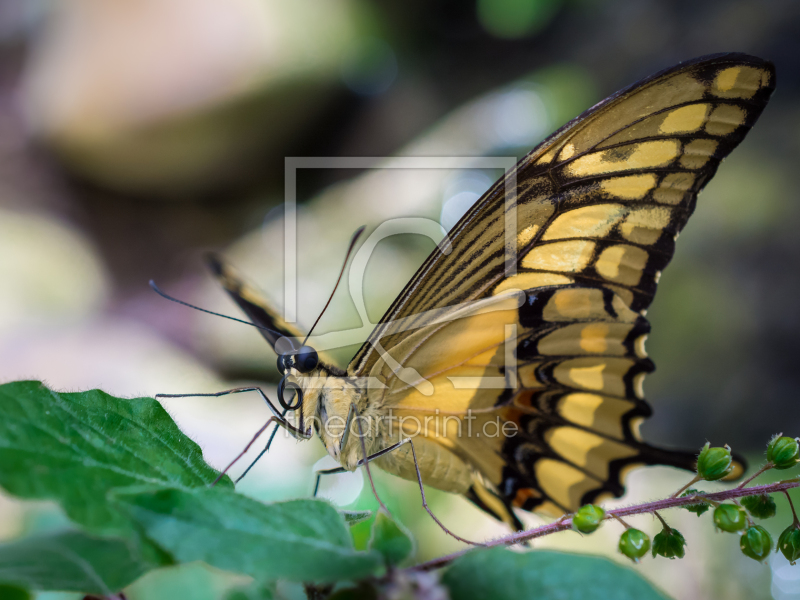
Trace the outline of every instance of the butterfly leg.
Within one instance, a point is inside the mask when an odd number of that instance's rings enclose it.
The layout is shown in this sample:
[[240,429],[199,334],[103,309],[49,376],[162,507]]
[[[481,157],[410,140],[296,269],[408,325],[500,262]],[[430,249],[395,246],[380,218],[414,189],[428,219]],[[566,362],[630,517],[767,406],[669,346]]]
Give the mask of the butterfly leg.
[[[280,423],[276,423],[276,424],[264,448],[239,477],[235,480],[235,484],[241,481],[262,457],[268,452],[275,437],[280,427]],[[287,410],[284,410],[280,416],[285,417]]]
[[[364,440],[364,435],[362,425],[360,420],[356,418],[355,422],[358,429],[359,439],[361,447],[363,459],[359,461],[359,465],[363,463],[364,468],[365,467],[373,494],[381,508],[388,514],[390,514],[377,493],[372,476],[369,464],[370,460],[366,448],[366,444]],[[354,403],[351,403],[350,412],[349,414],[353,414],[357,415],[357,409]]]
[[311,438],[311,429],[304,431],[295,427],[284,418],[285,412],[281,413],[272,402],[260,387],[254,387],[249,387],[235,388],[218,392],[210,393],[176,394],[156,394],[154,398],[173,398],[196,397],[219,397],[231,394],[250,392],[257,392],[262,398],[275,416],[276,421],[297,439],[304,440]]
[[310,430],[305,432],[295,427],[285,419],[286,409],[280,413],[260,387],[243,387],[212,393],[182,394],[156,394],[155,398],[211,397],[218,397],[230,394],[249,392],[255,391],[259,393],[274,414],[257,432],[239,455],[230,463],[224,469],[211,485],[215,486],[234,464],[241,459],[272,422],[276,423],[275,427],[264,449],[236,481],[240,481],[255,464],[268,450],[277,433],[279,427],[282,427],[297,439],[305,440],[311,437]]
[[347,471],[342,467],[338,467],[329,469],[316,471],[316,479],[313,493],[313,497],[317,497],[322,475],[329,475],[345,473]]
[[474,542],[461,537],[449,530],[436,516],[428,506],[415,449],[412,438],[408,437],[386,450],[389,451],[393,450],[406,443],[410,445],[416,473],[417,479],[422,501],[422,506],[430,516],[443,531],[454,538],[469,545],[480,546],[484,546],[484,544],[478,542]]
[[[317,496],[320,483],[322,476],[327,475],[341,474],[348,471],[343,467],[337,467],[329,469],[316,471],[316,481],[313,496]],[[367,459],[367,461],[371,461],[391,452],[406,443],[406,439],[389,447],[383,449],[371,455]],[[359,466],[364,466],[365,462],[362,458],[357,465]]]
[[[388,513],[389,512],[377,494],[371,474],[369,466],[369,462],[373,459],[393,451],[407,443],[410,445],[414,462],[419,487],[422,499],[422,503],[423,507],[442,530],[449,535],[462,542],[470,545],[483,546],[484,544],[467,540],[450,531],[435,515],[430,509],[427,502],[417,458],[413,442],[411,438],[406,438],[395,444],[381,451],[370,456],[367,455],[361,423],[357,418],[355,421],[359,431],[359,438],[361,445],[364,458],[359,463],[365,466],[373,493],[380,506]],[[351,404],[351,410],[355,410],[355,404]]]
[[[352,422],[356,412],[355,404],[351,404],[338,447],[341,454],[349,438],[349,434],[352,426]],[[321,478],[324,475],[340,474],[347,471],[342,467],[335,468],[324,470],[320,470],[316,472],[316,479],[314,488],[313,497],[316,497],[319,489]],[[374,457],[368,457],[369,461]]]
[[[211,485],[213,488],[234,464],[244,456],[250,448],[267,428],[277,419],[274,416],[269,418],[265,424],[259,429],[250,441],[245,447],[220,473]],[[278,430],[276,425],[275,432]]]

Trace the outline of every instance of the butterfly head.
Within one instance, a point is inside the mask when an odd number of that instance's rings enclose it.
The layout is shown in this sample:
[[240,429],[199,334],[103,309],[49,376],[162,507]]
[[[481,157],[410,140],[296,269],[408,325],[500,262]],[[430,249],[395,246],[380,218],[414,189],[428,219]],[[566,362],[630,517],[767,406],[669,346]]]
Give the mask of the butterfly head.
[[278,370],[284,376],[292,370],[294,370],[301,374],[306,374],[310,373],[317,368],[319,361],[318,354],[314,348],[304,345],[297,350],[279,354],[277,361]]
[[352,404],[361,409],[362,392],[354,382],[347,378],[344,372],[319,361],[317,354],[311,347],[303,346],[298,350],[279,355],[278,367],[283,375],[278,387],[278,398],[285,410],[294,413],[293,420],[305,432],[315,431],[331,456],[347,468],[354,468],[360,457],[357,435],[347,435],[345,431],[354,426],[350,414]]

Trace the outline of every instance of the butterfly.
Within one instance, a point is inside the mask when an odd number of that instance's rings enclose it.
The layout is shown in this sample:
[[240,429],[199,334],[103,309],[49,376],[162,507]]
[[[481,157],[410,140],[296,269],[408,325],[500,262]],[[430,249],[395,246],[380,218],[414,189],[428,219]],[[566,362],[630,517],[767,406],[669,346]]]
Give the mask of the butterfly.
[[676,240],[694,209],[698,194],[755,123],[776,85],[773,64],[752,56],[731,53],[706,56],[679,64],[638,82],[600,102],[545,139],[482,196],[449,232],[450,253],[434,249],[344,370],[306,344],[302,332],[282,319],[263,296],[220,257],[209,262],[220,283],[278,353],[280,409],[267,399],[278,423],[303,440],[317,434],[343,470],[354,470],[366,460],[389,473],[468,498],[480,508],[517,530],[522,527],[514,508],[559,516],[585,504],[623,495],[626,472],[640,465],[668,465],[693,470],[696,453],[658,448],[643,441],[637,428],[651,413],[641,384],[654,367],[643,346],[651,327],[645,317],[660,276],[673,254]]

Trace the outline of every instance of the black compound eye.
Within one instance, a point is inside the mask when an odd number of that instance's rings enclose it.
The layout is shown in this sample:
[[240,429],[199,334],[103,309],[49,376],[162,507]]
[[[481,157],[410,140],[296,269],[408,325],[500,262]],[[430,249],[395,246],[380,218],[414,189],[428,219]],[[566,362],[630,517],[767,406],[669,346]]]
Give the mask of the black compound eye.
[[317,366],[319,361],[317,352],[311,346],[303,346],[294,356],[294,365],[296,369],[302,373],[307,373],[313,370]]
[[277,367],[280,373],[285,375],[288,369],[294,365],[294,359],[293,355],[289,354],[279,354],[277,358]]

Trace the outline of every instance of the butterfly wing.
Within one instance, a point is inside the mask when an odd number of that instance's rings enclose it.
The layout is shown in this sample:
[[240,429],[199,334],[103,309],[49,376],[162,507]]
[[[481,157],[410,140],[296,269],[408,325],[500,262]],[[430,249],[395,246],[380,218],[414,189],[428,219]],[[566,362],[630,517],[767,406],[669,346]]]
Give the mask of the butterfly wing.
[[[481,198],[450,232],[451,254],[433,251],[348,366],[350,376],[371,378],[368,403],[421,419],[434,416],[421,430],[425,442],[435,442],[449,461],[460,460],[472,474],[470,483],[449,481],[433,458],[423,465],[423,480],[434,487],[463,490],[477,505],[512,523],[511,506],[553,513],[571,511],[606,494],[622,495],[624,471],[636,464],[667,464],[693,469],[694,454],[662,450],[643,443],[638,434],[638,423],[651,412],[643,397],[642,380],[654,368],[643,347],[649,327],[644,315],[653,298],[658,279],[674,253],[675,240],[694,210],[697,194],[713,176],[721,160],[741,142],[765,106],[775,85],[774,67],[767,61],[741,54],[723,54],[682,63],[619,92],[577,117],[535,148]],[[453,426],[442,425],[447,412],[462,416],[470,408],[475,416],[475,428],[494,419],[517,426],[517,435],[453,435]],[[409,477],[410,453],[404,452],[385,465],[391,471]]]
[[[209,268],[225,290],[253,323],[261,327],[258,330],[278,354],[289,352],[300,347],[305,335],[300,329],[284,320],[261,291],[244,279],[234,268],[218,255],[210,254],[206,257]],[[327,353],[319,352],[320,361],[338,372],[335,361]]]

